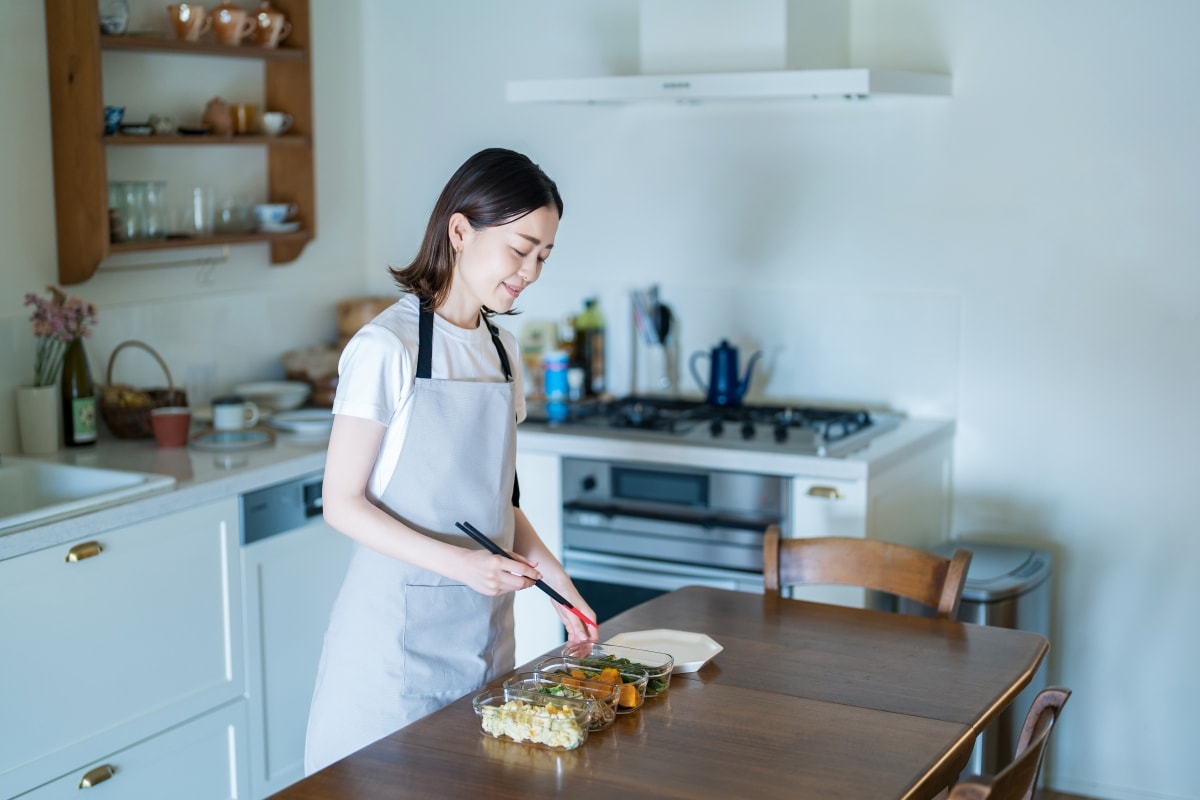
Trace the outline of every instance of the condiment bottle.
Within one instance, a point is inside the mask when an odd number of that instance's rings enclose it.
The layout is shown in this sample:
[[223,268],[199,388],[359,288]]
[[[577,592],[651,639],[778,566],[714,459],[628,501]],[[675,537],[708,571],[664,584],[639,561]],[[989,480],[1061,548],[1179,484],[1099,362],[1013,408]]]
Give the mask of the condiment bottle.
[[583,391],[586,396],[595,396],[605,392],[605,321],[596,298],[588,298],[585,302],[585,309],[575,319],[575,347],[578,364],[584,371]]

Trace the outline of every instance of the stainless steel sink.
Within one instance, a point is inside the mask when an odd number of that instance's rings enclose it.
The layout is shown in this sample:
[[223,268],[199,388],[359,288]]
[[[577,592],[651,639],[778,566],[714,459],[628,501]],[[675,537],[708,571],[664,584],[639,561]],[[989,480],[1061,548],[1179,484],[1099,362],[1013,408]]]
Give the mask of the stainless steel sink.
[[55,520],[123,502],[140,496],[170,489],[177,483],[174,477],[155,474],[36,461],[5,456],[0,461],[0,535],[22,528]]

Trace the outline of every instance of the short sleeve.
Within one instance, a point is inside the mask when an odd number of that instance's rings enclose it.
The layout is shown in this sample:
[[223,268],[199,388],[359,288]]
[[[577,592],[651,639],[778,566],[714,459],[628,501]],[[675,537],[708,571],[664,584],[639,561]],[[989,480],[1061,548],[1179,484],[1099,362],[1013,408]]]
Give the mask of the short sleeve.
[[412,391],[414,370],[411,355],[397,336],[385,327],[375,324],[367,324],[354,335],[343,351],[339,364],[339,377],[333,409],[333,413],[373,420],[385,426],[389,424],[398,409]]

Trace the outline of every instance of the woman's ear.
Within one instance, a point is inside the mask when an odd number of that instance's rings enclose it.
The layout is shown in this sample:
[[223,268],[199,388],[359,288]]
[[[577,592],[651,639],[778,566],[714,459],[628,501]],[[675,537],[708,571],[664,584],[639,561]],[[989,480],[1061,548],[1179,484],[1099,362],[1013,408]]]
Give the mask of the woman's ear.
[[465,245],[473,230],[467,218],[461,212],[455,212],[449,219],[447,229],[450,242],[452,248],[456,253],[460,253]]

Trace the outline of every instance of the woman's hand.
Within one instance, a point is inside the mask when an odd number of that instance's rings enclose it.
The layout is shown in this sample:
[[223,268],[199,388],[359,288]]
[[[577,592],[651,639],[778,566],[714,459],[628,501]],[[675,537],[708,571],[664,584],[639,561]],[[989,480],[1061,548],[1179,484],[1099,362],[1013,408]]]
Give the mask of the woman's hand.
[[[552,601],[555,609],[566,630],[568,643],[593,642],[598,641],[599,637],[598,628],[586,624],[566,607]],[[595,620],[596,616],[594,611],[584,602],[577,592],[573,592],[573,596],[563,593],[576,609],[589,619]]]
[[525,559],[518,554],[514,554],[515,560],[492,554],[484,550],[461,548],[462,552],[458,562],[454,577],[481,594],[488,596],[496,596],[525,589],[533,585],[535,581],[541,578],[541,574],[536,568],[536,564]]

